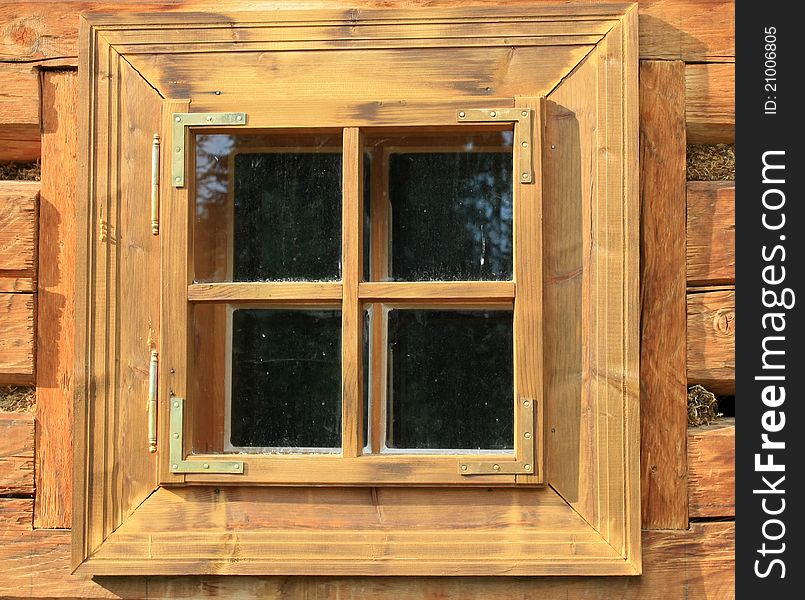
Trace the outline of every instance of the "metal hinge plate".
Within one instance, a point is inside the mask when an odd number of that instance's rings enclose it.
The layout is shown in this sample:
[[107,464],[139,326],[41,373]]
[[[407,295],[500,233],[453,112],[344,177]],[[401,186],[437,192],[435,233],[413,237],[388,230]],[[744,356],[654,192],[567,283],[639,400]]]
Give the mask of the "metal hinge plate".
[[499,475],[523,474],[534,475],[536,471],[534,446],[536,438],[535,431],[536,422],[534,417],[536,400],[522,397],[518,404],[518,435],[520,442],[520,457],[514,461],[489,460],[479,461],[463,461],[459,463],[459,474],[464,475]]
[[183,456],[183,414],[184,398],[172,397],[170,401],[170,465],[172,473],[191,473],[244,474],[244,463],[240,461],[228,461],[186,460]]
[[187,132],[187,127],[210,126],[227,127],[245,125],[247,118],[246,113],[173,113],[172,123],[173,127],[172,136],[172,183],[174,187],[180,188],[185,186],[185,170],[186,166],[185,151]]
[[534,179],[533,172],[533,155],[532,132],[533,110],[529,108],[480,108],[478,109],[466,109],[457,111],[457,121],[470,123],[511,122],[515,123],[514,134],[515,142],[518,146],[518,180],[522,183],[533,183]]

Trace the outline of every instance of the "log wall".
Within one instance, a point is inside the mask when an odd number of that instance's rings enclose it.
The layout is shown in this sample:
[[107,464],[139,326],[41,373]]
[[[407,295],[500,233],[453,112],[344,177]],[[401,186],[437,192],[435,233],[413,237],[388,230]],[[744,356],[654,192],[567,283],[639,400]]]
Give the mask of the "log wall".
[[[244,578],[206,577],[90,579],[69,575],[70,469],[71,440],[72,274],[75,244],[74,219],[77,96],[76,83],[78,13],[92,11],[211,10],[240,4],[229,0],[168,1],[160,4],[126,1],[116,2],[0,2],[0,162],[42,160],[42,182],[0,182],[0,384],[37,385],[36,413],[0,413],[0,597],[111,598],[189,597],[292,598],[392,598],[401,600],[435,598],[499,599],[562,596],[573,598],[725,598],[734,596],[734,523],[699,520],[734,518],[734,419],[703,428],[686,429],[686,386],[699,382],[718,394],[734,394],[734,268],[734,182],[684,182],[685,141],[700,144],[734,142],[734,3],[729,0],[640,0],[641,105],[642,303],[643,316],[642,427],[644,575],[631,578]],[[414,0],[357,1],[349,6],[379,4],[405,6],[434,3]],[[336,0],[302,0],[296,7],[345,6]],[[441,0],[436,4],[461,6],[466,0]]]

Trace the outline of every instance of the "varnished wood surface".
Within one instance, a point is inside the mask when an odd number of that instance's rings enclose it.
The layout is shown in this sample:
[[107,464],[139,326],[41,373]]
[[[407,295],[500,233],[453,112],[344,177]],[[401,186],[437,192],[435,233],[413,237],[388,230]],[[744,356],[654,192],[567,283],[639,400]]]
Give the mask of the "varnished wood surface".
[[686,253],[688,286],[696,286],[735,284],[735,182],[713,181],[711,182],[687,182],[687,248]]
[[735,143],[735,63],[715,63],[713,64],[688,64],[685,71],[687,138],[688,143],[699,144]]
[[31,385],[34,380],[34,356],[36,295],[29,293],[0,293],[0,359],[0,383],[4,384],[25,385]]
[[687,528],[687,474],[685,445],[687,421],[685,368],[686,360],[685,332],[686,328],[685,303],[686,279],[685,246],[685,96],[685,64],[677,61],[643,61],[640,70],[641,225],[641,442],[642,510],[643,528]]
[[690,513],[691,518],[714,517],[735,517],[735,418],[724,418],[711,425],[689,429],[688,434],[689,493]]
[[77,122],[75,109],[78,103],[76,71],[43,73],[43,175],[39,217],[38,308],[36,368],[37,412],[36,477],[37,497],[35,523],[38,528],[68,528],[72,519],[72,448],[74,313],[75,280],[77,153]]

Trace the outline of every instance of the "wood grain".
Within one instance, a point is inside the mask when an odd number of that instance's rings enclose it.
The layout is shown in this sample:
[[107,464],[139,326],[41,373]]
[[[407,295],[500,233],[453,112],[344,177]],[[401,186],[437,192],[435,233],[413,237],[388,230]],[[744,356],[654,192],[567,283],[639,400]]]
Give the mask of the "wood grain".
[[4,82],[0,90],[0,128],[9,125],[18,125],[39,126],[39,77],[31,64],[16,64],[0,63],[0,81]]
[[735,182],[713,182],[687,182],[687,242],[686,257],[688,286],[703,286],[721,284],[735,284]]
[[34,492],[34,418],[32,413],[6,413],[0,412],[0,495],[13,495],[32,496]]
[[72,518],[72,417],[75,273],[77,156],[77,73],[73,71],[43,73],[43,126],[42,187],[40,202],[37,355],[36,385],[37,389],[37,419],[36,470],[37,496],[35,524],[39,528],[68,528]]
[[16,498],[0,497],[0,535],[7,535],[7,532],[31,530],[33,521],[34,498]]
[[33,292],[36,280],[36,241],[39,182],[0,181],[0,292]]
[[31,385],[34,381],[35,307],[36,301],[36,295],[27,293],[0,293],[0,347],[0,384]]
[[7,532],[0,548],[0,560],[4,566],[4,577],[0,579],[0,594],[5,598],[108,598],[135,599],[224,597],[245,600],[289,600],[297,598],[371,598],[375,600],[422,600],[440,598],[460,598],[468,600],[510,600],[514,598],[571,598],[575,600],[598,600],[602,598],[618,598],[622,600],[664,600],[674,598],[705,600],[735,597],[734,552],[734,523],[694,523],[688,531],[643,531],[644,572],[641,577],[620,578],[616,577],[450,577],[417,579],[408,577],[239,577],[233,576],[121,578],[96,579],[68,573],[69,533],[60,531],[31,531]]
[[693,144],[735,143],[735,63],[716,63],[714,64],[688,64],[685,69],[687,142]]
[[40,156],[41,150],[41,143],[39,126],[31,124],[23,125],[0,125],[0,162],[28,162],[37,160]]
[[[674,59],[693,62],[733,60],[735,54],[734,31],[734,3],[730,0],[639,0],[640,58]],[[78,52],[77,19],[80,13],[108,11],[108,5],[102,2],[63,2],[19,3],[5,2],[0,8],[0,60],[17,61],[47,61],[51,64],[69,64],[75,66]],[[145,12],[162,11],[202,11],[243,10],[249,7],[236,0],[170,0],[160,3],[150,3],[122,0],[115,3],[115,11]],[[406,7],[426,5],[465,7],[472,4],[480,4],[480,0],[469,2],[465,0],[397,0],[381,3],[386,6]],[[343,0],[307,0],[293,3],[296,8],[343,8]],[[380,4],[375,0],[356,0],[349,3],[350,7],[366,7]],[[260,9],[267,10],[286,4],[278,0],[260,3]],[[499,3],[505,5],[534,4],[528,1],[511,0]]]
[[685,124],[684,63],[672,61],[642,61],[640,69],[640,127],[642,228],[641,233],[641,436],[642,512],[644,528],[682,529],[687,527],[686,460],[685,444],[687,421],[685,366],[685,293],[686,289],[685,256]]
[[[687,297],[687,377],[689,385],[700,384],[715,394],[726,395],[735,394],[735,334],[736,322],[734,290],[720,290],[698,293],[689,293]],[[777,350],[772,340],[767,348]]]
[[708,426],[692,428],[688,430],[689,500],[689,510],[691,518],[712,517],[735,517],[735,419],[724,418]]

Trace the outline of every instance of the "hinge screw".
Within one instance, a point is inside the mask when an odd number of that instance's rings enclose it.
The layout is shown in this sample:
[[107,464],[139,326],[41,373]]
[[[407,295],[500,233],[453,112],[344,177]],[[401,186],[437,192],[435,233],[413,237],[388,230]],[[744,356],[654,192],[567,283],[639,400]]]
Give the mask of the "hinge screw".
[[522,143],[522,147],[526,148],[528,147],[528,143],[527,141],[523,141]]
[[212,122],[213,121],[213,117],[210,115],[206,117],[206,121],[208,122]]
[[174,433],[173,436],[174,439],[178,439],[179,438],[179,434],[178,433]]
[[233,469],[235,470],[239,470],[240,469],[240,465],[238,463],[234,463],[233,465]]
[[462,112],[459,112],[459,116],[460,118],[464,118],[466,115],[464,111],[460,111]]
[[172,470],[173,468],[174,470],[178,469],[178,464],[173,464],[172,466]]
[[204,469],[209,469],[210,465],[208,463],[204,463],[203,466]]
[[501,467],[500,466],[499,464],[493,464],[492,468],[493,468],[494,471],[499,471]]
[[237,121],[242,121],[243,119],[242,115],[237,115],[236,118]]
[[524,438],[526,439],[530,439],[531,437],[531,433],[529,432],[525,432],[524,434]]
[[522,178],[524,179],[528,179],[528,173],[523,172],[525,173],[522,174]]
[[524,109],[521,113],[521,114],[523,117],[527,117],[528,116],[528,112],[525,110]]
[[528,400],[524,400],[523,402],[523,406],[526,408],[528,408],[530,406],[530,402]]
[[175,118],[176,123],[177,122],[181,122],[181,117],[177,116]]
[[176,177],[175,180],[176,183],[181,183],[181,177]]
[[524,470],[526,471],[530,471],[532,470],[532,466],[529,464],[525,464],[524,466]]
[[174,402],[173,405],[173,406],[177,408],[179,407],[179,403],[178,402]]
[[490,111],[490,117],[496,117],[496,112],[494,111]]
[[462,464],[460,468],[461,468],[462,471],[466,471],[468,470],[468,466],[466,464]]

